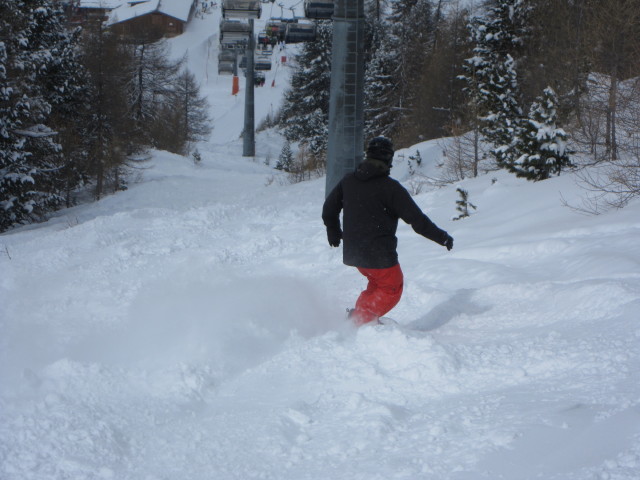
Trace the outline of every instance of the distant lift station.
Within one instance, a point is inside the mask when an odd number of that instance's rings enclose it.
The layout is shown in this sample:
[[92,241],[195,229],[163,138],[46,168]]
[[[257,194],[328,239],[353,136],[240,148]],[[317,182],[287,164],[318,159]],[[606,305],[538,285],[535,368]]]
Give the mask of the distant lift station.
[[304,7],[305,17],[309,19],[317,19],[322,20],[331,19],[333,15],[334,11],[334,0],[305,0]]

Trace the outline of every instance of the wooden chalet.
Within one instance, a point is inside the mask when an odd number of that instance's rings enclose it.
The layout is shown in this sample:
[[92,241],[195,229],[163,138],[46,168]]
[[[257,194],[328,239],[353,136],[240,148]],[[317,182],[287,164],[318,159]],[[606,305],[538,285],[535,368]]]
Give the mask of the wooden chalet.
[[182,34],[194,8],[194,0],[129,0],[109,12],[107,25],[118,34],[127,36],[136,35],[148,35],[154,37],[171,37]]
[[101,22],[107,20],[109,13],[114,9],[123,4],[124,0],[62,0],[59,2],[64,5],[71,25],[78,25],[85,24],[97,21]]

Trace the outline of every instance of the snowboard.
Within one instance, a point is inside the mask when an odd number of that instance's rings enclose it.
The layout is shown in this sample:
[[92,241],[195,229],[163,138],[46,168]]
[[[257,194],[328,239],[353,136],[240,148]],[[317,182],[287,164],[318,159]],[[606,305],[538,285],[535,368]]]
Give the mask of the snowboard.
[[[378,325],[397,326],[401,326],[398,322],[393,319],[389,317],[380,317],[377,321],[373,321],[368,323],[368,325]],[[352,309],[347,308],[346,310],[347,314],[347,319],[349,319],[351,315]]]
[[380,317],[378,320],[378,324],[382,325],[391,326],[399,326],[399,323],[393,319],[389,317]]

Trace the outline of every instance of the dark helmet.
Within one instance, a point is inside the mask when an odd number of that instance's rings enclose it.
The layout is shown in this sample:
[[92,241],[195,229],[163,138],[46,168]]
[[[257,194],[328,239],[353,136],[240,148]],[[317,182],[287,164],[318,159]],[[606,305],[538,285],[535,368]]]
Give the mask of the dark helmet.
[[394,149],[393,144],[391,140],[383,136],[379,136],[370,140],[366,152],[368,158],[372,158],[380,160],[390,164],[392,159],[394,155]]

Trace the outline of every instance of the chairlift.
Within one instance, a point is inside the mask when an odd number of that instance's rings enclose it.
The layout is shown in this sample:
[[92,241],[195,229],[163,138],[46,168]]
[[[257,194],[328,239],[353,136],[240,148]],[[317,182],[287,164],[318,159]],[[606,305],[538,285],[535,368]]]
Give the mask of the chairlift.
[[279,36],[284,34],[283,24],[278,20],[273,18],[269,21],[268,21],[265,27],[265,33],[269,38],[274,39],[280,40]]
[[304,5],[305,17],[309,19],[318,19],[322,20],[327,19],[331,19],[333,15],[334,9],[334,0],[305,0]]
[[261,15],[262,8],[260,0],[222,0],[222,18],[258,19]]
[[257,40],[257,45],[262,46],[266,46],[270,44],[270,38],[266,31],[262,31],[258,33]]
[[271,41],[271,45],[274,45],[279,42],[284,41],[284,37],[286,25],[278,21],[272,21],[267,24],[265,30]]
[[260,57],[255,59],[254,64],[254,69],[258,71],[267,71],[271,70],[272,66],[270,58],[265,59],[264,57]]
[[219,61],[218,66],[218,74],[228,74],[232,75],[234,72],[234,63],[236,62],[230,61]]
[[272,41],[272,45],[278,42],[281,42],[285,40],[286,31],[287,25],[294,23],[298,23],[298,18],[292,18],[272,17],[266,24],[265,31]]
[[219,52],[218,56],[218,60],[221,61],[235,61],[237,54],[234,50],[228,49],[223,49]]
[[222,19],[220,23],[220,43],[223,44],[230,45],[228,44],[248,43],[251,36],[251,26],[247,23],[231,20],[226,20]]
[[236,51],[237,50],[246,50],[248,47],[248,40],[242,40],[244,41],[234,42],[222,43],[220,46],[221,51],[224,50]]
[[284,39],[285,43],[299,43],[311,41],[315,41],[316,37],[316,26],[312,23],[289,23],[287,25]]

